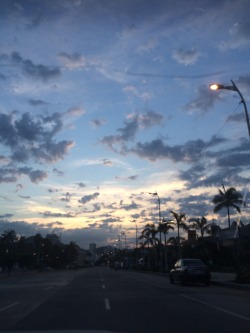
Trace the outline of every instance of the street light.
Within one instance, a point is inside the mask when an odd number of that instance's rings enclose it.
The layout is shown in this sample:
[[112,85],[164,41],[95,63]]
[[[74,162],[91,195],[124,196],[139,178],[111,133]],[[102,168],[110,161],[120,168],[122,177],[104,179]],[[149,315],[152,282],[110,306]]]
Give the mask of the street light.
[[136,251],[135,249],[136,253],[136,268],[138,265],[138,231],[137,224],[136,220],[134,220],[130,222],[134,222],[136,227],[136,236],[135,234],[136,238]]
[[161,249],[162,241],[162,237],[161,224],[162,220],[161,215],[161,203],[160,198],[157,192],[156,191],[154,192],[149,192],[149,194],[156,196],[157,196],[158,201],[159,213],[159,226],[160,242],[160,268],[162,265],[162,247]]
[[242,103],[243,104],[246,118],[246,121],[248,129],[249,139],[250,137],[250,129],[249,118],[246,103],[244,99],[242,94],[236,85],[233,80],[231,80],[232,84],[231,86],[225,86],[221,84],[211,84],[210,87],[211,90],[217,90],[221,89],[235,91],[238,93],[241,99],[240,103]]
[[159,213],[159,226],[161,223],[161,203],[160,198],[157,192],[152,192],[154,193],[149,192],[149,194],[156,196],[157,196],[158,201]]
[[130,222],[134,222],[136,227],[136,250],[138,247],[138,231],[137,224],[136,220],[134,220]]

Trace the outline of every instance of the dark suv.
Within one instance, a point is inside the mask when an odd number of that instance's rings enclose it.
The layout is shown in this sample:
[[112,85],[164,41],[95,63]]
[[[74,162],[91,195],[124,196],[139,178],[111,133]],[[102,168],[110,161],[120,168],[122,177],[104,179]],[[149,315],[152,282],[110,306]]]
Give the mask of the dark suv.
[[211,275],[208,267],[199,259],[179,259],[175,264],[173,269],[170,271],[169,275],[170,283],[179,282],[183,284],[190,282],[194,283],[199,282],[205,283],[207,285],[211,284],[210,283]]

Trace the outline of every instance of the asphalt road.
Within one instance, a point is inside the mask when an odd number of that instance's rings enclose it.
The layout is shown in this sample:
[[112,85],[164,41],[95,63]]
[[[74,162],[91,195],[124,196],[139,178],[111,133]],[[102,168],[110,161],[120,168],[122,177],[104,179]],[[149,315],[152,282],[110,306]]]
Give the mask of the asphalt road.
[[191,286],[171,285],[166,277],[129,271],[117,271],[104,267],[95,267],[76,271],[52,272],[5,279],[0,279],[0,331],[24,331],[59,330],[103,331],[137,333],[158,332],[176,333],[189,332],[196,333],[231,332],[250,333],[250,293],[246,291],[230,289],[217,286],[189,285]]

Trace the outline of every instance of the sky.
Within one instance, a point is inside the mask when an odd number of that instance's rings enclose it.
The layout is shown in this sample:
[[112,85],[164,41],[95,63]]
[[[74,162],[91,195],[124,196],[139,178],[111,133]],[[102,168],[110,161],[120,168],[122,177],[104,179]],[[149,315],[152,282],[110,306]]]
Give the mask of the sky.
[[[21,235],[56,233],[64,243],[74,241],[84,248],[95,242],[97,246],[116,245],[119,233],[126,239],[128,246],[135,246],[136,225],[139,233],[147,223],[158,223],[158,198],[150,193],[157,192],[160,199],[162,218],[171,219],[170,210],[185,213],[188,219],[205,216],[209,222],[216,221],[222,228],[227,226],[226,211],[214,214],[212,200],[224,183],[225,188],[234,187],[249,201],[249,188],[250,142],[243,105],[237,92],[228,90],[211,91],[208,86],[215,82],[228,86],[234,82],[242,94],[248,108],[250,97],[250,0],[244,0],[62,0],[0,0],[0,234],[11,228]],[[249,223],[249,207],[245,206],[240,217],[232,212],[232,218]]]

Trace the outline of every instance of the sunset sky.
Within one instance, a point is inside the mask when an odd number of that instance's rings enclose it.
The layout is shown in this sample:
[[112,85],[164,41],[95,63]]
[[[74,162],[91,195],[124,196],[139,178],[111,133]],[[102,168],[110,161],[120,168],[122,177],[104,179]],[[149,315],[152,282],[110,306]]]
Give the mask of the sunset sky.
[[[63,242],[75,241],[85,249],[92,241],[98,246],[115,244],[118,234],[125,231],[129,245],[135,245],[135,219],[140,232],[147,223],[158,222],[158,198],[148,193],[157,191],[161,201],[162,217],[170,219],[170,210],[186,213],[188,218],[205,216],[210,221],[214,220],[222,226],[227,226],[226,211],[214,215],[212,200],[221,186],[234,187],[248,198],[250,178],[250,143],[243,106],[237,92],[225,90],[211,91],[208,86],[215,81],[228,86],[234,81],[242,93],[248,107],[250,98],[250,0],[244,0],[56,0],[0,0],[0,214],[0,234],[7,229],[13,229],[20,235],[55,233],[61,236]],[[241,220],[246,223],[250,222],[248,206],[242,210]]]

